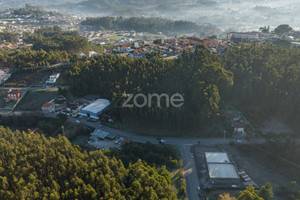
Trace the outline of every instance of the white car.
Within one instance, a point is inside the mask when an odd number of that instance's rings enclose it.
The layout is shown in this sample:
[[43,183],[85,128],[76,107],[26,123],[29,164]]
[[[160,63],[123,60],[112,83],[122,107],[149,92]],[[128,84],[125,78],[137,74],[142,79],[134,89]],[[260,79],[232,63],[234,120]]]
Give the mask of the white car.
[[78,120],[76,120],[76,123],[80,123],[80,121]]

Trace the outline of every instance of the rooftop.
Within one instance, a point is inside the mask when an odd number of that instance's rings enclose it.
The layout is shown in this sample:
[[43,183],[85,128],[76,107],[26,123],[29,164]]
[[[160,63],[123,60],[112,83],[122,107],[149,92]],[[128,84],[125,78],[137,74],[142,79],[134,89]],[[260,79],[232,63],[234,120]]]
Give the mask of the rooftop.
[[205,155],[207,162],[208,163],[228,163],[230,162],[227,153],[219,152],[206,152]]
[[49,108],[55,104],[51,103],[46,103],[41,107],[45,108]]
[[232,124],[234,128],[245,128],[245,125],[243,123],[239,122],[233,122]]
[[98,113],[102,111],[107,107],[111,104],[110,103],[109,100],[103,99],[99,99],[95,101],[89,105],[82,109],[82,111],[84,111],[94,113]]
[[230,179],[238,179],[239,177],[236,171],[234,164],[228,163],[214,163],[212,164],[208,164],[208,170],[210,179],[211,178],[215,178]]

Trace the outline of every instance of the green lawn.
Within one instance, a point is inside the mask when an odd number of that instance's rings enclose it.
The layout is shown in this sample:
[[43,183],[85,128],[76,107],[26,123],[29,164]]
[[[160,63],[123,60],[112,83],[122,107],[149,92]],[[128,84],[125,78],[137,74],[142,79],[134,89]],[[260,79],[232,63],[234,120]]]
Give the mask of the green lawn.
[[36,90],[32,91],[29,91],[24,99],[21,101],[19,106],[17,107],[21,110],[25,110],[30,111],[40,110],[42,106],[43,105],[47,102],[53,99],[57,96],[57,90]]
[[6,103],[5,104],[5,108],[10,109],[12,109],[17,102],[18,101],[10,101]]

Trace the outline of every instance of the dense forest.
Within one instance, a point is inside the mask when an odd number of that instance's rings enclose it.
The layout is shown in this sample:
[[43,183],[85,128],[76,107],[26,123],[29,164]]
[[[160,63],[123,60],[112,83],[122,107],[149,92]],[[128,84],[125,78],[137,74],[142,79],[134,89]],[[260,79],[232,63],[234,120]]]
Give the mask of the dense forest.
[[218,113],[220,97],[219,89],[225,90],[226,88],[231,86],[233,77],[232,73],[224,69],[220,64],[219,58],[211,54],[202,47],[199,47],[194,54],[184,54],[182,59],[176,62],[155,58],[150,61],[143,59],[133,59],[116,56],[107,55],[103,55],[96,57],[91,62],[78,64],[70,71],[67,77],[67,81],[70,86],[70,91],[77,96],[83,96],[87,94],[97,94],[116,102],[122,94],[127,94],[131,93],[136,94],[141,93],[146,95],[155,93],[172,95],[178,93],[184,95],[184,105],[179,108],[171,107],[167,108],[165,101],[161,107],[157,107],[154,100],[152,107],[136,108],[118,108],[114,111],[122,124],[139,128],[147,129],[190,130],[194,130],[208,123],[210,118],[214,117]]
[[115,149],[109,152],[108,156],[114,156],[120,159],[121,159],[125,166],[126,168],[131,162],[136,162],[140,159],[147,162],[150,166],[166,166],[169,170],[177,168],[179,154],[176,149],[172,146],[168,145],[159,145],[148,142],[145,144],[130,142],[128,142],[123,145],[121,150]]
[[298,126],[300,117],[299,103],[300,97],[300,90],[299,86],[300,82],[300,48],[294,48],[292,49],[268,44],[266,45],[255,45],[231,48],[224,56],[222,62],[222,66],[234,73],[234,84],[227,96],[226,100],[233,103],[249,116],[257,122],[270,117],[277,117],[286,121],[289,125]]
[[159,108],[119,109],[116,113],[122,123],[127,125],[144,129],[194,130],[209,124],[208,119],[218,115],[221,100],[227,103],[234,105],[250,118],[257,122],[272,117],[277,117],[285,121],[293,127],[297,127],[300,116],[298,106],[300,95],[299,87],[300,81],[300,49],[294,49],[268,44],[259,45],[255,44],[249,46],[231,47],[221,56],[212,55],[202,47],[198,47],[195,52],[184,52],[182,58],[176,61],[167,61],[156,58],[149,61],[145,59],[138,60],[109,56],[100,56],[88,63],[84,63],[75,66],[69,74],[68,79],[72,93],[78,96],[91,93],[101,95],[106,98],[116,100],[119,95],[124,93],[143,94],[161,93],[173,94],[177,93],[184,94],[184,106],[180,108]]
[[51,64],[54,64],[64,62],[68,62],[74,58],[75,59],[78,57],[75,55],[70,55],[65,51],[58,51],[56,50],[47,52],[43,50],[36,50],[24,49],[22,50],[21,50],[0,51],[0,65],[3,66],[7,66],[13,68],[32,68],[40,66],[47,66]]
[[20,16],[18,17],[24,16],[28,16],[30,18],[39,18],[43,16],[44,15],[49,14],[51,16],[63,16],[59,13],[54,11],[47,11],[37,7],[33,6],[29,4],[27,4],[26,3],[25,8],[14,9],[12,10],[14,14]]
[[204,32],[211,32],[213,33],[216,29],[216,27],[209,25],[198,25],[192,22],[180,20],[176,21],[160,18],[155,18],[133,17],[128,18],[118,17],[100,17],[96,18],[88,18],[80,24],[86,26],[90,26],[97,30],[116,30],[129,31],[134,30],[138,32],[144,32],[155,33],[162,32],[166,34],[177,33],[196,33],[198,34]]
[[57,139],[52,138],[48,139],[41,135],[28,132],[13,131],[0,127],[0,144],[1,148],[0,157],[0,199],[44,199],[57,200],[82,199],[82,200],[105,199],[177,199],[176,195],[170,190],[170,174],[164,167],[160,168],[151,167],[139,160],[125,168],[122,161],[105,156],[101,151],[81,152],[78,147],[71,145],[67,138],[59,136]]
[[88,49],[88,42],[86,39],[79,35],[80,34],[76,31],[63,31],[60,27],[56,26],[52,27],[42,27],[38,29],[35,30],[34,34],[32,34],[28,35],[26,39],[25,37],[25,42],[27,42],[33,44],[33,50],[37,50],[52,51],[56,50],[57,51],[66,51],[70,53],[78,53],[79,51],[83,51]]

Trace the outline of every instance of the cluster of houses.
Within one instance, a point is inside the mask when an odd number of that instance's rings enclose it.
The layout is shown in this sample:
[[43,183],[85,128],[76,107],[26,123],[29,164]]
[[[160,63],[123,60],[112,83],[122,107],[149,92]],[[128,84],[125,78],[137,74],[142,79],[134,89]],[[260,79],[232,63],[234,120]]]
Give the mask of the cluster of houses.
[[212,53],[217,54],[221,54],[226,48],[229,44],[227,41],[218,39],[199,38],[194,36],[195,37],[177,38],[173,38],[161,39],[153,41],[149,40],[137,41],[132,43],[119,45],[118,47],[113,49],[111,48],[106,48],[103,53],[109,54],[125,56],[132,58],[143,58],[150,54],[154,52],[161,52],[161,57],[168,59],[175,59],[179,57],[185,50],[189,51],[193,51],[197,45],[202,45],[206,48]]
[[80,102],[77,102],[67,103],[67,101],[65,97],[61,95],[59,96],[49,102],[45,103],[42,107],[42,111],[48,113],[60,112],[73,116],[77,115],[84,106],[85,105]]
[[[14,10],[10,9],[12,10],[0,11],[0,21],[5,25],[18,24],[26,25],[33,24],[63,24],[68,24],[70,23],[70,19],[67,16],[48,12],[46,12],[41,16],[37,18],[32,14],[16,14]],[[11,20],[6,20],[5,19],[9,19]],[[4,19],[4,20],[1,20],[2,19]]]
[[112,46],[116,46],[124,44],[128,44],[139,40],[144,40],[148,38],[157,38],[161,37],[161,35],[157,36],[151,35],[149,33],[145,33],[141,32],[137,33],[134,30],[130,31],[98,31],[82,30],[82,26],[80,32],[83,37],[84,37],[90,42],[93,44],[97,45]]
[[254,32],[256,31],[250,32],[230,32],[226,34],[226,39],[230,40],[237,43],[242,42],[245,40],[250,41],[258,41],[273,40],[280,39],[278,38],[289,40],[289,41],[297,43],[296,41],[300,39],[300,31],[297,31],[293,30],[289,32],[282,35],[279,35],[275,33],[271,32],[272,33]]
[[62,95],[58,96],[49,102],[45,103],[42,107],[42,111],[46,113],[60,113],[65,114],[69,116],[76,117],[80,116],[81,118],[86,117],[91,119],[95,121],[99,120],[99,115],[100,115],[110,108],[111,105],[109,101],[105,99],[98,99],[93,101],[89,101],[81,99],[75,100],[74,102],[68,103],[66,98]]
[[222,116],[231,123],[232,129],[233,127],[234,134],[236,134],[240,136],[245,136],[246,132],[245,131],[245,125],[242,121],[241,123],[242,116],[243,117],[241,113],[223,113]]
[[0,42],[0,49],[4,50],[8,49],[6,50],[13,49],[17,49],[30,48],[34,45],[30,44],[26,44],[21,41],[17,42],[12,42],[14,43],[6,42]]

